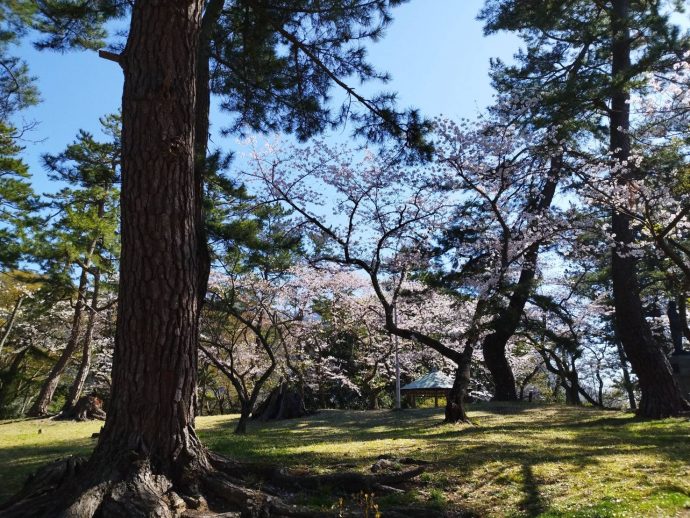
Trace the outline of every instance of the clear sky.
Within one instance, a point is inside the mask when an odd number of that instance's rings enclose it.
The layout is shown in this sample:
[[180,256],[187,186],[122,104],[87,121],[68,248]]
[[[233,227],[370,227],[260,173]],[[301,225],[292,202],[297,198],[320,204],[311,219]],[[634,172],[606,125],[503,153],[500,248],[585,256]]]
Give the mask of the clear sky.
[[[393,80],[383,89],[398,92],[401,106],[415,106],[428,116],[443,114],[454,118],[472,117],[491,101],[492,94],[487,74],[490,57],[510,58],[518,48],[518,40],[508,34],[483,38],[481,23],[475,20],[484,0],[413,0],[393,11],[394,20],[385,37],[379,43],[369,45],[370,61],[380,70],[389,71]],[[41,192],[54,190],[40,165],[40,154],[59,152],[72,140],[79,128],[97,132],[99,117],[117,110],[121,101],[122,76],[117,64],[99,58],[95,52],[75,52],[63,54],[36,51],[28,43],[21,48],[21,56],[28,62],[32,72],[37,77],[43,103],[22,114],[23,118],[38,122],[37,128],[27,137],[25,157],[33,172],[36,189]],[[235,147],[235,139],[213,136],[215,146],[228,149]],[[217,122],[224,117],[212,113],[216,129],[223,124]]]

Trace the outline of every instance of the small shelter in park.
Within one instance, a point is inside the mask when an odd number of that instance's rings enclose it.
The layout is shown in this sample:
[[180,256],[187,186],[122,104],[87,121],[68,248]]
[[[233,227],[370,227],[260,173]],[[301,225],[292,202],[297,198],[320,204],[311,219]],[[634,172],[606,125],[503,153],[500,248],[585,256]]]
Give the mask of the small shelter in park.
[[401,393],[405,394],[411,407],[416,407],[416,397],[434,397],[435,405],[438,408],[438,400],[439,396],[446,396],[452,387],[454,380],[449,376],[438,370],[436,370],[400,388]]

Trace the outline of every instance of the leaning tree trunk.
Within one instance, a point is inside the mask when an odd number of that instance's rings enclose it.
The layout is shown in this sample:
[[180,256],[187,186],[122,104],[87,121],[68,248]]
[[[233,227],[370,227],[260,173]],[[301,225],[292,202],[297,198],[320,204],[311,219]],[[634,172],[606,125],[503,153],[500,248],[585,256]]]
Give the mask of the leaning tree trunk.
[[[527,301],[532,292],[541,242],[535,242],[529,246],[524,255],[523,264],[518,281],[513,290],[507,307],[501,309],[491,324],[492,332],[485,337],[482,344],[482,350],[485,364],[491,375],[494,386],[494,401],[518,401],[514,374],[506,356],[507,343],[517,330]],[[531,203],[530,212],[534,213],[546,211],[550,206],[554,197],[559,177],[561,173],[563,160],[562,155],[558,155],[551,158],[549,175],[540,193]]]
[[90,258],[95,248],[95,240],[90,249],[81,272],[70,334],[65,348],[61,354],[58,360],[52,368],[40,389],[38,397],[28,412],[28,416],[39,417],[44,416],[48,414],[48,407],[52,401],[55,392],[58,386],[61,377],[70,362],[77,347],[82,325],[83,315],[86,297],[88,268],[90,263]]
[[94,273],[93,290],[85,334],[82,343],[82,356],[77,374],[73,382],[67,399],[61,411],[66,412],[72,409],[76,405],[80,398],[84,388],[91,366],[92,356],[91,345],[97,313],[97,307],[100,289],[100,272],[97,268]]
[[[638,416],[649,418],[661,418],[674,415],[690,407],[673,376],[668,359],[654,338],[644,315],[637,276],[637,260],[632,252],[634,238],[630,217],[615,209],[612,214],[612,231],[619,245],[612,253],[612,277],[616,324],[624,350],[638,379],[642,395],[638,410]],[[630,131],[630,116],[628,83],[631,72],[631,39],[629,27],[629,0],[614,0],[611,18],[612,44],[612,87],[610,129],[610,147],[614,160],[620,163],[629,159],[631,148]],[[630,173],[624,173],[618,179],[619,185],[623,185],[630,180]]]

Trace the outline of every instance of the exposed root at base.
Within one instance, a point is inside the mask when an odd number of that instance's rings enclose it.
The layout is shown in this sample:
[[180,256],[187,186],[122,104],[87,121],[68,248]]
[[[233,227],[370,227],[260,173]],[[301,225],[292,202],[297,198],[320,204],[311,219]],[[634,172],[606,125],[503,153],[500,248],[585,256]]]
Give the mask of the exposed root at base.
[[[147,460],[134,460],[123,474],[105,469],[96,469],[83,458],[67,458],[49,464],[30,477],[21,491],[0,508],[0,516],[9,518],[30,516],[45,517],[58,515],[71,518],[120,517],[200,518],[218,516],[250,518],[267,517],[353,517],[362,515],[362,510],[342,508],[324,511],[290,503],[297,496],[313,492],[334,491],[334,503],[339,496],[354,493],[397,493],[403,491],[394,485],[411,480],[425,470],[422,465],[403,470],[370,474],[349,472],[320,475],[294,472],[266,464],[239,463],[210,452],[208,455],[212,468],[191,474],[186,472],[184,488],[179,487],[167,476],[155,473]],[[406,516],[391,509],[386,516]],[[402,459],[408,465],[412,459]]]

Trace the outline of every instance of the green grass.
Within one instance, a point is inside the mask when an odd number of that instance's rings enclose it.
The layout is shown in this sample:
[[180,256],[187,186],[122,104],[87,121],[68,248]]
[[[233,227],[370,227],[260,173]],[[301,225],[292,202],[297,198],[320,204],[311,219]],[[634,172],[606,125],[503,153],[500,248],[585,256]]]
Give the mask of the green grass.
[[[471,414],[476,426],[442,424],[442,409],[422,409],[391,412],[324,411],[308,418],[266,424],[250,423],[248,436],[233,436],[234,416],[201,417],[197,422],[200,436],[211,449],[236,458],[270,461],[311,470],[366,469],[382,454],[408,456],[433,462],[409,495],[376,497],[385,517],[385,505],[425,505],[436,512],[465,511],[482,516],[607,517],[690,516],[690,420],[677,418],[660,421],[638,421],[629,414],[552,406],[486,404],[472,407]],[[46,462],[67,454],[88,452],[96,440],[89,438],[101,423],[65,423],[38,419],[0,423],[0,501],[16,491],[27,474]],[[330,505],[328,495],[304,500],[314,505]]]

